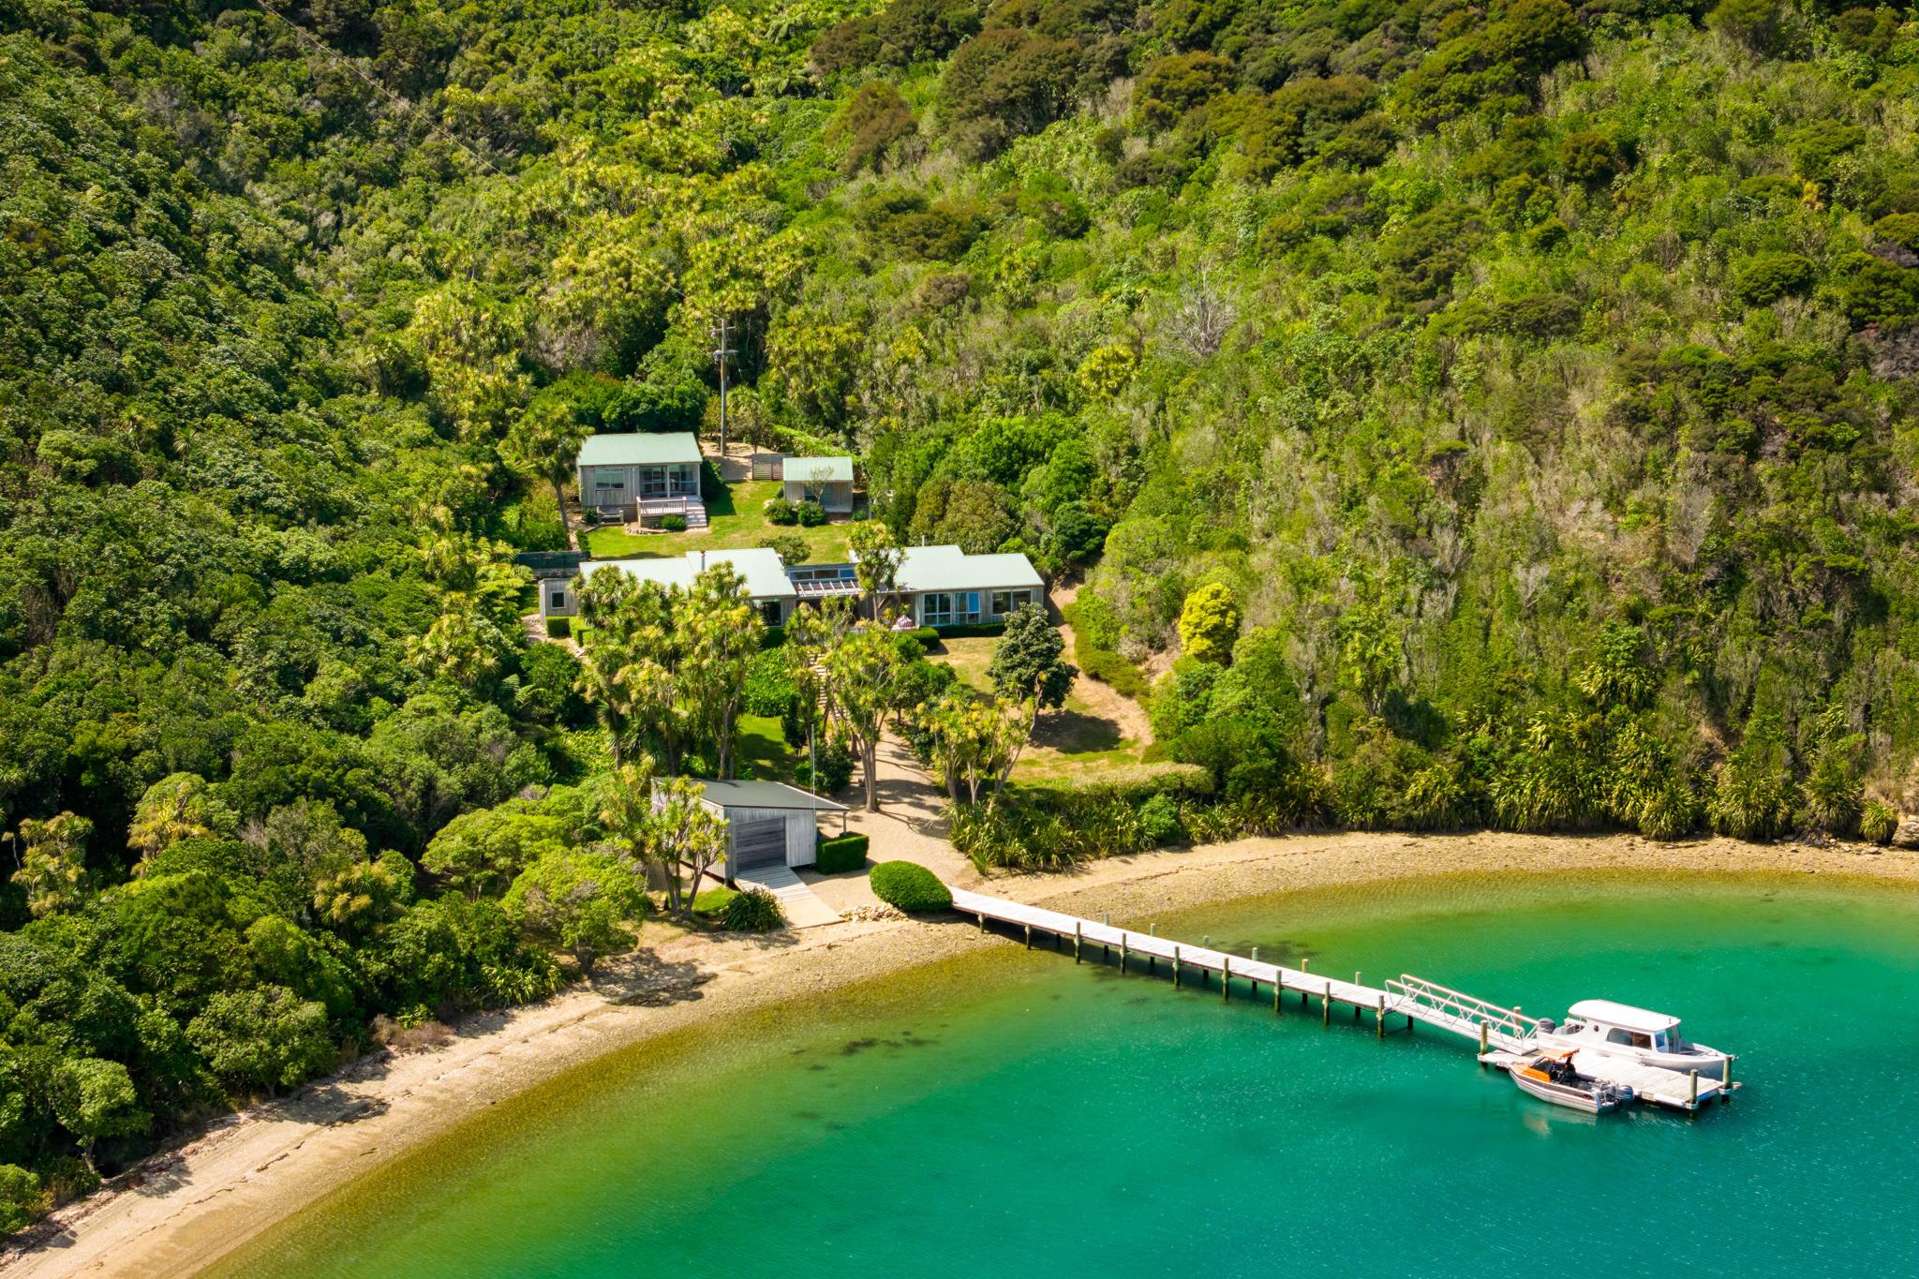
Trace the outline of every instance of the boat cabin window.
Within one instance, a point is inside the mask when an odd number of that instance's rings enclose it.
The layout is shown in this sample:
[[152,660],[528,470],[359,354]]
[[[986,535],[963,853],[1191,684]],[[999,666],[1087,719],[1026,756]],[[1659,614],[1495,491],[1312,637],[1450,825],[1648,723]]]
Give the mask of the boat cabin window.
[[1617,1027],[1606,1030],[1606,1042],[1649,1050],[1653,1046],[1652,1036],[1641,1032],[1633,1032]]

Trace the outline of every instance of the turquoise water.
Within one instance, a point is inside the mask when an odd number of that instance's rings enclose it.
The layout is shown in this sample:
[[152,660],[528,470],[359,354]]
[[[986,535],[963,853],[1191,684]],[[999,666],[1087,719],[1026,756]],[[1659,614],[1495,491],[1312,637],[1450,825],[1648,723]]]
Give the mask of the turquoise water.
[[1405,969],[1541,1013],[1599,995],[1680,1013],[1694,1038],[1741,1053],[1739,1099],[1693,1119],[1646,1111],[1594,1120],[1541,1105],[1474,1065],[1469,1044],[1434,1032],[1376,1040],[1371,1025],[1219,997],[1007,945],[889,982],[672,1037],[562,1080],[347,1188],[252,1246],[223,1270],[241,1276],[632,1276],[994,1275],[1059,1270],[1110,1276],[1454,1276],[1512,1267],[1635,1275],[1919,1275],[1919,1071],[1919,896],[1877,890],[1678,880],[1649,887],[1450,881],[1264,899],[1160,919],[1161,930],[1289,958],[1309,952],[1315,971],[1378,978]]

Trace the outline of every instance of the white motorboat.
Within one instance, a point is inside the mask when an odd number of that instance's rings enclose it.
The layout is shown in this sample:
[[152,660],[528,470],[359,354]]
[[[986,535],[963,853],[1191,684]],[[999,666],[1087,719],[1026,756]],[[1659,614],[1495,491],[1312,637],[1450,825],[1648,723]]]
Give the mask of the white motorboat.
[[1564,1049],[1629,1059],[1647,1065],[1684,1073],[1696,1070],[1703,1079],[1725,1079],[1729,1055],[1713,1048],[1689,1042],[1681,1035],[1679,1018],[1606,1000],[1584,1000],[1572,1005],[1563,1026],[1542,1018],[1536,1033],[1536,1042],[1543,1048]]
[[1511,1079],[1521,1091],[1556,1105],[1590,1114],[1609,1113],[1634,1100],[1634,1091],[1631,1087],[1599,1079],[1579,1072],[1573,1064],[1574,1050],[1560,1049],[1515,1058],[1507,1067]]

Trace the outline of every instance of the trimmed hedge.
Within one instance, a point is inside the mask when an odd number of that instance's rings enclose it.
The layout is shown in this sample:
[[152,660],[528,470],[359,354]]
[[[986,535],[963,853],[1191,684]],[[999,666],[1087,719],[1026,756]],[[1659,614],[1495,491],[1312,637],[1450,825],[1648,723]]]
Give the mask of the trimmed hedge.
[[908,914],[933,913],[950,909],[952,903],[949,890],[930,870],[916,863],[904,861],[889,861],[876,864],[869,873],[869,881],[874,892],[881,900]]
[[866,834],[849,833],[838,836],[820,839],[817,846],[816,871],[827,874],[858,870],[864,868],[870,840]]
[[567,639],[571,634],[571,617],[557,616],[547,619],[547,634],[550,639]]
[[970,624],[955,624],[933,628],[938,636],[945,638],[996,637],[1002,635],[1005,630],[1005,623],[996,621]]

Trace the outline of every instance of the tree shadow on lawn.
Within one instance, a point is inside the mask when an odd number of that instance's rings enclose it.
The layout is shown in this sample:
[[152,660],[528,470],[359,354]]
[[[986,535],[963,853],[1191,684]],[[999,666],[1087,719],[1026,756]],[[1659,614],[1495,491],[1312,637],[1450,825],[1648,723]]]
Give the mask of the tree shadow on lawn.
[[1034,732],[1034,744],[1056,750],[1063,754],[1090,754],[1117,749],[1124,740],[1120,725],[1113,720],[1068,708],[1041,715]]

